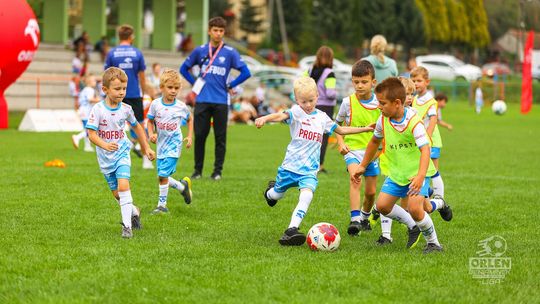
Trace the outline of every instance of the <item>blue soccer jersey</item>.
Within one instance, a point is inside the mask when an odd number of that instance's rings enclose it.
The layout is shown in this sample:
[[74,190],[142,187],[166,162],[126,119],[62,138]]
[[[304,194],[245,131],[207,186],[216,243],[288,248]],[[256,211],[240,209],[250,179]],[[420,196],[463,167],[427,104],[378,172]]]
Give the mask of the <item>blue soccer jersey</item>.
[[142,95],[139,80],[138,73],[146,69],[144,58],[142,52],[138,49],[129,45],[119,45],[112,49],[107,55],[104,67],[106,69],[110,67],[117,67],[123,70],[127,74],[128,78],[127,90],[125,98],[141,98]]
[[96,131],[98,136],[107,143],[113,142],[118,144],[118,149],[115,151],[108,151],[96,146],[96,152],[100,169],[103,174],[108,174],[115,171],[119,166],[124,165],[131,166],[130,155],[131,143],[126,137],[124,130],[126,120],[133,126],[138,125],[131,106],[121,103],[115,108],[111,108],[106,105],[105,101],[101,101],[94,106],[91,111],[86,128],[91,129]]
[[[236,50],[228,45],[223,45],[209,69],[207,73],[203,78],[206,83],[196,98],[196,102],[201,103],[227,104],[228,99],[227,80],[231,69],[235,69],[239,70],[246,65]],[[189,69],[196,65],[200,66],[200,73],[199,78],[205,72],[210,61],[209,50],[209,43],[198,47],[187,57],[183,65]]]
[[290,117],[286,122],[290,125],[290,132],[292,140],[288,146],[284,160],[281,166],[284,169],[302,175],[311,175],[316,176],[320,163],[320,151],[324,134],[331,134],[337,126],[327,114],[319,110],[315,110],[308,115],[299,105],[294,105],[291,109],[287,111]]
[[158,98],[152,102],[147,117],[152,120],[154,120],[158,135],[157,144],[157,159],[163,159],[168,157],[179,158],[181,150],[183,138],[182,133],[180,128],[183,120],[187,120],[190,116],[190,112],[188,108],[183,102],[176,100],[171,104],[164,104],[162,98]]

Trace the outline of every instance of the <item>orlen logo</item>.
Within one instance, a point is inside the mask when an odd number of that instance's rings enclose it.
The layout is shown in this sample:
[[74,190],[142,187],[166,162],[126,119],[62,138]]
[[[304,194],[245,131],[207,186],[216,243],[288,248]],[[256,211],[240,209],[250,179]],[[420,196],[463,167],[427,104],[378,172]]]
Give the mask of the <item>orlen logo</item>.
[[105,127],[107,126],[107,122],[104,118],[100,123],[99,125]]
[[[24,31],[25,36],[29,35],[32,40],[34,46],[35,48],[38,44],[38,33],[40,32],[38,24],[36,20],[34,19],[29,19],[26,27]],[[34,56],[35,51],[31,51],[23,50],[18,54],[18,61],[21,62],[28,61],[32,61]]]

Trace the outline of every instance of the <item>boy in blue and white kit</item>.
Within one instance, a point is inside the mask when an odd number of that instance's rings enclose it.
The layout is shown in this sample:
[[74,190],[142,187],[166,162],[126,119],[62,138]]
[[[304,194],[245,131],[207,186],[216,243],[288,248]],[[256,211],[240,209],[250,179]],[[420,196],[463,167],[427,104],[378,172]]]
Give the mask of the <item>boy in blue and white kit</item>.
[[305,76],[294,81],[294,92],[297,103],[289,110],[279,113],[270,114],[256,119],[255,124],[259,129],[267,122],[273,122],[284,121],[290,125],[290,132],[292,139],[288,146],[284,161],[278,169],[276,181],[270,181],[264,195],[269,206],[274,206],[284,195],[287,190],[292,187],[298,187],[300,191],[299,201],[294,211],[288,228],[278,242],[282,245],[301,245],[306,241],[306,236],[298,230],[311,202],[318,183],[317,174],[320,164],[320,151],[324,133],[329,134],[335,132],[342,135],[373,131],[371,127],[340,127],[325,113],[315,109],[318,98],[318,92],[316,83],[312,78]]
[[103,88],[106,98],[92,108],[87,125],[90,141],[96,145],[96,152],[99,165],[113,195],[120,204],[122,219],[122,238],[129,238],[133,237],[132,228],[141,229],[140,212],[133,202],[129,185],[131,160],[130,158],[131,142],[126,138],[124,130],[125,122],[128,121],[135,130],[144,153],[152,161],[155,157],[155,153],[149,146],[146,140],[143,128],[137,121],[131,106],[121,103],[126,94],[127,80],[127,74],[118,68],[112,67],[106,70],[103,75]]
[[[97,83],[95,78],[92,74],[85,77],[85,86],[79,94],[77,103],[78,113],[84,127],[86,126],[90,112],[94,104],[100,101],[100,100],[96,93],[96,85]],[[88,138],[87,132],[88,131],[84,130],[79,133],[75,135],[72,135],[72,142],[75,149],[79,149],[79,141],[84,138],[84,152],[93,152],[94,150],[92,147]]]
[[[151,105],[147,116],[149,120],[148,127],[148,132],[150,141],[157,144],[157,166],[159,182],[159,195],[158,204],[152,214],[168,213],[167,202],[168,188],[171,187],[178,190],[184,198],[186,204],[191,204],[191,181],[188,176],[179,181],[170,176],[176,172],[177,163],[181,153],[183,139],[180,127],[183,121],[187,121],[188,127],[188,135],[185,139],[187,149],[192,146],[193,120],[187,105],[175,98],[181,89],[181,83],[180,74],[174,70],[168,69],[160,77],[160,89],[162,93],[162,97],[154,100]],[[157,135],[154,131],[154,124],[157,130]]]

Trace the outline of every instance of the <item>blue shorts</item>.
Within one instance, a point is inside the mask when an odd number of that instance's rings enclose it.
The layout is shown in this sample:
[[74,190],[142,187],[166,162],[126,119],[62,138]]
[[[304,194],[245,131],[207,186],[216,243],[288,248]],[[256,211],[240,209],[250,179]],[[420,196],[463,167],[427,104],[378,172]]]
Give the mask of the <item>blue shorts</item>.
[[[401,186],[397,184],[388,177],[387,177],[382,185],[381,192],[389,194],[393,196],[400,197],[400,198],[407,197],[407,193],[409,190],[409,185]],[[426,177],[422,187],[419,194],[425,197],[429,197],[428,193],[431,177]]]
[[114,171],[110,173],[106,174],[104,174],[104,176],[109,186],[110,190],[117,190],[118,188],[118,182],[117,180],[121,178],[130,180],[130,166],[125,165],[121,165]]
[[438,159],[440,158],[441,148],[439,147],[431,147],[431,151],[430,158],[433,159]]
[[176,171],[177,164],[178,160],[178,158],[167,157],[165,158],[156,160],[157,168],[159,177],[168,177],[175,173]]
[[315,192],[317,187],[318,181],[316,177],[311,175],[302,175],[286,170],[279,166],[277,177],[276,175],[276,182],[274,186],[274,190],[279,193],[283,193],[287,191],[290,187],[297,187],[300,189],[308,188]]
[[[372,176],[377,176],[381,174],[380,169],[378,161],[378,159],[368,164],[370,165],[367,166],[367,167],[363,176],[367,177]],[[349,166],[351,164],[361,164],[359,163],[361,162],[354,158],[351,158],[346,161],[347,166]]]

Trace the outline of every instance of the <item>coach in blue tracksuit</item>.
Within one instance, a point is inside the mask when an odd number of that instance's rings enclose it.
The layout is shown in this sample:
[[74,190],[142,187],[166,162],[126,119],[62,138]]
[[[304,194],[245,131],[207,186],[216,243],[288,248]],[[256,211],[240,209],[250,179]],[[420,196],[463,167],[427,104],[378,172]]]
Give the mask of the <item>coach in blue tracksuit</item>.
[[[243,82],[251,76],[250,71],[236,50],[223,42],[223,37],[225,33],[226,21],[220,17],[216,17],[209,20],[208,31],[210,42],[196,48],[187,58],[180,68],[180,72],[183,76],[193,87],[193,91],[197,94],[194,115],[195,147],[194,155],[195,161],[194,171],[192,175],[193,179],[201,178],[204,163],[205,143],[210,130],[211,118],[213,118],[215,141],[215,159],[213,172],[211,176],[213,180],[221,179],[222,172],[226,149],[226,137],[228,114],[228,93],[234,94],[232,89]],[[227,79],[232,68],[239,70],[241,74],[228,85]],[[199,77],[195,80],[189,71],[195,65],[201,66]]]

